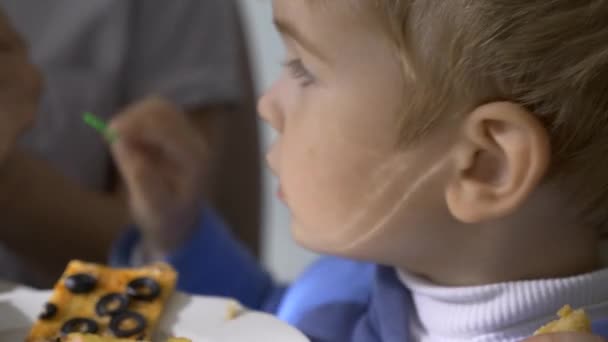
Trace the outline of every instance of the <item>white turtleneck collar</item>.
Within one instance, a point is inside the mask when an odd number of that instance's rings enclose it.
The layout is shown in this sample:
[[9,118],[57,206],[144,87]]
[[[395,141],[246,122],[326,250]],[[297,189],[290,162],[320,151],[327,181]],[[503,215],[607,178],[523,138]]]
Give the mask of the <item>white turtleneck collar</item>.
[[556,313],[564,304],[569,304],[574,308],[584,307],[592,319],[604,318],[608,317],[608,268],[595,272],[567,278],[513,282],[471,287],[446,287],[438,286],[404,272],[398,272],[401,282],[411,291],[416,311],[415,320],[412,324],[412,330],[416,341],[450,342],[455,341],[485,341],[518,342],[529,336],[542,325],[556,318]]

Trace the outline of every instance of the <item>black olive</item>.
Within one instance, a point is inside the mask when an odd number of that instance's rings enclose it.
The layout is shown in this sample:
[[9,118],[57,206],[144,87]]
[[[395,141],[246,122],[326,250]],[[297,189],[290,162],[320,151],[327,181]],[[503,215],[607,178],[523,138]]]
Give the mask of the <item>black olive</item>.
[[129,299],[126,295],[118,293],[110,293],[100,298],[96,305],[96,313],[100,316],[111,316],[117,314],[126,310],[129,304]]
[[61,332],[63,335],[67,335],[71,333],[96,334],[99,328],[97,323],[93,320],[85,318],[73,318],[64,323],[61,328]]
[[39,319],[44,320],[48,320],[53,318],[56,314],[58,310],[57,306],[52,303],[49,302],[45,303],[43,311],[39,314]]
[[127,294],[132,298],[137,300],[146,301],[151,301],[155,299],[160,295],[161,289],[159,284],[156,280],[147,277],[143,277],[132,280],[127,286]]
[[81,274],[76,274],[68,276],[65,280],[64,283],[67,289],[71,292],[75,294],[82,294],[91,292],[95,287],[97,283],[97,279],[93,276],[89,274],[83,273],[79,273]]
[[[138,334],[145,330],[147,323],[145,318],[140,314],[136,312],[129,311],[125,311],[114,316],[111,320],[109,326],[110,331],[117,337],[121,338],[126,337],[130,337],[134,335]],[[134,323],[134,326],[131,328],[124,328],[123,325],[128,323]]]

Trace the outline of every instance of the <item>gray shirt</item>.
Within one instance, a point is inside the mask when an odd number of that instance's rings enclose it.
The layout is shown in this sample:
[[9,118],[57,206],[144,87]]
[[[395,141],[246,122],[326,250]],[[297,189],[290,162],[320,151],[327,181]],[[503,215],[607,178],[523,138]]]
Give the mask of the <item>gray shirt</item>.
[[98,188],[105,185],[107,171],[108,155],[102,141],[81,120],[82,112],[89,111],[106,118],[116,113],[126,104],[150,94],[162,94],[185,106],[234,101],[238,97],[239,86],[236,68],[235,19],[232,1],[220,0],[0,0],[0,5],[7,13],[15,27],[28,40],[32,61],[43,69],[45,77],[45,93],[35,127],[25,136],[25,143],[37,151],[68,175],[91,187]]
[[[226,0],[0,0],[0,6],[7,14],[13,25],[29,44],[31,60],[42,69],[45,77],[45,91],[35,126],[23,139],[23,143],[69,177],[92,189],[102,189],[108,186],[111,164],[109,154],[100,136],[82,123],[82,113],[88,111],[108,119],[126,105],[147,95],[156,94],[164,95],[184,107],[230,103],[238,100],[241,91],[237,66],[237,31],[234,2]],[[0,278],[7,273],[15,274],[14,265],[0,248]]]

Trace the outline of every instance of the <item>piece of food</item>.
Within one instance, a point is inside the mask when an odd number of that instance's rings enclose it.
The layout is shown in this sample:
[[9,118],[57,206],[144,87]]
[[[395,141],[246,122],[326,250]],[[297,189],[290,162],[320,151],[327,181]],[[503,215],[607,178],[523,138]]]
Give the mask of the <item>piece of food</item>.
[[244,310],[242,306],[237,302],[232,302],[228,305],[227,310],[226,320],[232,320],[236,318],[241,314],[245,311]]
[[[174,291],[177,275],[169,265],[162,263],[140,268],[116,269],[96,264],[73,261],[68,264],[64,273],[55,286],[49,302],[45,306],[37,321],[32,328],[26,342],[54,342],[73,333],[93,334],[99,337],[111,337],[143,340],[150,339],[164,310],[166,302]],[[84,341],[97,341],[93,339]]]
[[562,332],[580,332],[591,333],[591,322],[589,318],[586,314],[583,309],[573,310],[568,304],[558,311],[558,315],[560,318],[545,325],[536,331],[534,335]]

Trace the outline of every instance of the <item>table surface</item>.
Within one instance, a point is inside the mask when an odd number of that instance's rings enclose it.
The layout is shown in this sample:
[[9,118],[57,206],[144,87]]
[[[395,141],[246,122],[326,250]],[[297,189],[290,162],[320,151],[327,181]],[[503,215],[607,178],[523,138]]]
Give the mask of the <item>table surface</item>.
[[12,291],[14,289],[19,285],[1,280],[0,281],[0,295],[6,292]]

